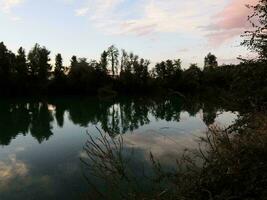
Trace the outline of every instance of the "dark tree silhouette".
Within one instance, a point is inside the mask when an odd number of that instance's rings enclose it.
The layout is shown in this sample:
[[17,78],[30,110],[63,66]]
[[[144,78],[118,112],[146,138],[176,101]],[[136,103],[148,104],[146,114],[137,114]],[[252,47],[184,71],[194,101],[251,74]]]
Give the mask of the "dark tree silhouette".
[[26,78],[29,72],[28,66],[27,63],[25,50],[21,47],[20,47],[16,56],[16,70],[18,74],[18,76],[22,77],[23,79]]
[[76,56],[72,56],[71,61],[71,69],[75,68],[75,67],[77,64],[78,63],[77,58]]
[[194,64],[190,64],[190,65],[189,69],[185,70],[183,74],[183,82],[182,80],[183,86],[183,90],[186,91],[195,92],[200,89],[200,85],[202,73],[200,69],[197,65],[197,64],[192,63]]
[[[93,60],[89,61],[85,58],[72,57],[69,70],[63,67],[61,54],[56,55],[54,70],[52,72],[49,58],[50,52],[45,48],[37,44],[29,51],[27,59],[25,50],[21,47],[16,55],[9,51],[2,41],[0,44],[0,84],[1,94],[32,94],[38,93],[45,94],[49,93],[64,94],[80,94],[93,95],[97,94],[114,95],[118,93],[125,94],[179,94],[183,94],[200,92],[207,89],[213,89],[231,92],[233,94],[242,92],[241,96],[252,97],[261,101],[267,97],[266,86],[267,78],[261,75],[266,74],[266,70],[261,63],[254,64],[246,63],[235,65],[228,65],[218,66],[216,56],[209,53],[205,59],[205,64],[204,69],[201,69],[194,64],[187,69],[181,70],[181,59],[161,61],[149,70],[150,61],[135,54],[122,50],[121,56],[119,57],[118,49],[112,46],[101,54],[100,61]],[[112,73],[107,72],[110,65]],[[120,74],[117,73],[120,65]],[[255,66],[258,66],[256,70]]]
[[54,120],[54,119],[51,112],[48,109],[48,104],[44,102],[40,104],[39,101],[38,103],[32,104],[31,105],[30,109],[32,112],[32,116],[33,118],[31,124],[30,131],[32,135],[33,136],[37,139],[39,143],[41,143],[45,140],[47,140],[53,135],[52,128],[53,128],[51,124]]
[[55,77],[56,79],[60,79],[64,73],[63,60],[61,54],[57,54],[55,60]]
[[1,42],[0,45],[0,74],[1,78],[5,79],[9,77],[11,73],[12,72],[14,71],[15,55],[10,51],[7,48],[3,42]]
[[100,66],[102,67],[100,67],[102,72],[104,72],[106,74],[107,73],[108,59],[108,53],[106,51],[102,51],[104,52],[101,54]]
[[237,65],[226,65],[218,66],[217,57],[210,53],[205,57],[203,69],[194,64],[186,69],[182,69],[180,59],[173,60],[169,59],[157,63],[154,67],[150,67],[150,61],[139,56],[133,53],[122,50],[120,54],[118,49],[113,45],[109,47],[107,51],[103,51],[99,61],[82,58],[72,57],[69,69],[63,67],[61,54],[57,54],[55,65],[52,72],[49,58],[50,52],[46,48],[36,44],[30,51],[26,60],[26,51],[21,47],[16,55],[7,49],[3,42],[0,43],[0,94],[10,94],[14,95],[19,94],[75,94],[109,96],[114,96],[118,94],[149,95],[149,94],[164,95],[176,95],[183,96],[196,94],[205,91],[209,91],[224,92],[243,102],[249,102],[257,105],[261,102],[267,101],[267,91],[266,44],[267,39],[266,20],[266,0],[259,0],[258,4],[254,6],[247,6],[255,12],[249,18],[254,28],[245,33],[246,38],[243,44],[259,54],[259,59],[252,62],[243,62]]
[[117,74],[118,70],[118,65],[119,61],[118,60],[119,54],[119,50],[113,45],[109,47],[107,53],[108,53],[108,57],[111,64],[111,68],[113,77]]
[[210,53],[205,57],[204,62],[204,68],[214,68],[218,67],[217,57],[214,55]]
[[120,73],[121,73],[125,72],[127,68],[127,66],[129,62],[129,57],[127,52],[125,51],[127,50],[122,49],[121,52],[121,58]]
[[49,57],[50,51],[48,51],[45,47],[41,47],[39,44],[35,44],[35,45],[31,50],[28,55],[28,58],[31,76],[36,80],[38,80],[41,85],[41,83],[43,84],[48,80],[50,69],[51,71],[51,66],[49,63],[50,59]]

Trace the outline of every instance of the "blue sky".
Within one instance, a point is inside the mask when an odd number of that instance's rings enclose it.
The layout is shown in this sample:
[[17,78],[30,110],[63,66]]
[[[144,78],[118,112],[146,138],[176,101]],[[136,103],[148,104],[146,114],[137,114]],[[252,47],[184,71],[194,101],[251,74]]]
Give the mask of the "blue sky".
[[248,25],[245,18],[250,12],[245,6],[246,2],[253,4],[257,0],[139,0],[25,0],[0,0],[0,21],[1,27],[0,38],[12,51],[16,51],[22,45],[27,51],[36,43],[46,46],[51,52],[51,59],[57,53],[62,53],[66,66],[69,62],[69,58],[73,55],[90,59],[98,59],[101,52],[113,43],[119,48],[124,48],[150,60],[154,63],[161,60],[178,58],[182,59],[184,68],[188,67],[189,63],[198,63],[202,68],[204,56],[209,52],[216,54],[220,63],[235,63],[237,58],[240,54],[247,55],[247,51],[239,45],[241,40],[240,35]]

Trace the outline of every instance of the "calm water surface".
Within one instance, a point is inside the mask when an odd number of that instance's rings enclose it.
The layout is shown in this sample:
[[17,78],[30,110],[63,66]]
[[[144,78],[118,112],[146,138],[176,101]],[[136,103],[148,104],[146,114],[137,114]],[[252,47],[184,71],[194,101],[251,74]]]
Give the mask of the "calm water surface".
[[138,158],[146,163],[148,153],[151,151],[166,164],[185,148],[196,148],[196,138],[206,131],[208,125],[215,124],[222,126],[229,126],[237,117],[237,112],[222,106],[216,102],[202,102],[198,100],[192,100],[185,102],[178,98],[163,99],[125,98],[114,100],[99,100],[91,98],[69,98],[64,98],[40,100],[24,99],[0,100],[0,200],[31,199],[81,199],[88,190],[88,186],[84,179],[80,158],[84,156],[83,147],[88,137],[87,132],[94,136],[99,136],[96,127],[114,137],[119,134],[123,134],[125,144],[134,148],[139,154]]

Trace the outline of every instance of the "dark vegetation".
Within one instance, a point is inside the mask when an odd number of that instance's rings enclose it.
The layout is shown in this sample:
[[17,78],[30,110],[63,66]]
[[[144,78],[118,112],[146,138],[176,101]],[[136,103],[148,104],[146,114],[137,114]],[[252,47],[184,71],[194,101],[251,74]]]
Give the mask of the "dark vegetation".
[[50,65],[49,50],[36,44],[26,57],[25,49],[20,48],[16,55],[7,49],[4,43],[0,43],[0,95],[34,95],[38,94],[49,95],[80,94],[85,95],[100,95],[105,96],[119,94],[160,94],[164,93],[173,94],[194,94],[209,90],[227,91],[233,94],[239,93],[248,97],[252,97],[256,101],[260,100],[267,97],[267,88],[263,87],[267,82],[265,62],[261,61],[256,62],[243,62],[238,65],[228,65],[218,66],[215,56],[209,53],[205,59],[205,64],[203,69],[199,68],[196,64],[192,64],[188,69],[183,70],[181,67],[181,60],[167,60],[156,64],[155,67],[149,70],[149,61],[127,52],[123,50],[119,59],[119,50],[113,46],[102,53],[100,61],[88,61],[84,58],[72,57],[70,67],[64,67],[62,63],[62,58],[60,54],[56,55],[54,67]]
[[[216,200],[261,200],[267,199],[267,164],[266,160],[267,150],[266,124],[267,72],[267,0],[260,0],[256,6],[247,6],[255,11],[249,18],[253,27],[243,35],[245,39],[242,44],[257,53],[258,57],[252,60],[240,58],[242,62],[238,65],[229,65],[219,66],[214,55],[208,54],[204,61],[204,69],[192,64],[189,69],[183,70],[179,59],[159,62],[152,70],[148,69],[150,62],[124,50],[120,54],[118,49],[112,46],[102,53],[99,61],[88,61],[84,58],[72,57],[70,67],[63,67],[62,58],[58,53],[54,66],[50,65],[49,50],[36,44],[26,57],[25,49],[19,48],[17,55],[8,50],[3,43],[0,43],[0,91],[2,95],[65,94],[99,95],[164,93],[186,95],[188,103],[191,99],[191,95],[212,91],[224,94],[221,102],[211,107],[201,101],[190,106],[185,103],[177,105],[177,101],[143,101],[147,104],[130,103],[119,103],[119,109],[104,102],[96,107],[86,108],[82,101],[75,105],[67,104],[52,103],[56,108],[54,117],[47,102],[39,103],[11,104],[1,104],[0,108],[2,113],[0,122],[1,130],[9,130],[8,135],[1,133],[0,144],[7,144],[19,133],[25,134],[29,132],[41,142],[52,135],[51,123],[55,118],[59,126],[63,126],[65,110],[68,112],[73,122],[85,127],[90,123],[96,124],[101,122],[101,128],[109,134],[100,133],[98,138],[89,137],[84,149],[87,154],[87,158],[82,158],[83,165],[89,174],[87,178],[91,190],[88,199],[149,199]],[[199,139],[200,148],[195,151],[187,151],[181,156],[177,156],[176,167],[172,170],[166,170],[160,162],[151,153],[150,158],[151,169],[137,172],[131,163],[131,156],[133,152],[124,148],[123,138],[120,134],[148,123],[148,113],[152,113],[156,118],[169,120],[174,119],[179,121],[179,112],[184,109],[193,115],[203,108],[203,118],[209,128],[205,136]],[[230,107],[238,107],[240,116],[233,125],[225,129],[214,127],[213,122],[220,103]],[[13,126],[18,119],[23,121],[20,127]],[[105,182],[106,186],[98,185],[99,181]],[[122,129],[118,128],[121,121],[123,124]],[[178,110],[179,105],[184,105]],[[96,177],[97,181],[91,177]]]
[[58,98],[52,97],[45,99],[20,98],[18,104],[18,99],[9,98],[0,100],[0,145],[8,145],[20,134],[30,134],[40,143],[50,139],[53,134],[54,126],[63,127],[65,122],[65,115],[74,124],[84,128],[88,128],[89,124],[94,125],[98,124],[99,128],[110,134],[111,137],[115,137],[120,134],[124,134],[128,132],[132,132],[142,126],[150,123],[150,116],[154,117],[158,120],[175,121],[179,122],[181,113],[188,112],[190,116],[196,116],[196,113],[203,112],[203,121],[208,125],[212,124],[219,112],[223,110],[230,111],[235,111],[239,109],[236,105],[229,105],[228,100],[224,100],[213,95],[213,98],[199,97],[192,97],[188,102],[178,97],[156,98],[135,98],[119,97],[110,99],[100,99],[93,97],[78,97]]
[[[209,199],[210,194],[213,199],[224,199],[235,196],[241,197],[236,199],[264,199],[266,163],[266,114],[261,106],[257,108],[257,112],[250,112],[255,107],[245,107],[228,99],[218,98],[217,93],[212,96],[194,97],[184,100],[178,97],[152,99],[148,98],[124,98],[101,100],[94,98],[50,98],[41,100],[23,99],[18,103],[17,99],[1,99],[0,108],[0,145],[7,145],[20,134],[30,134],[41,144],[52,137],[55,126],[64,127],[64,119],[68,118],[75,124],[86,129],[90,125],[94,124],[103,130],[102,136],[109,145],[107,150],[95,137],[91,142],[97,142],[104,151],[100,154],[93,154],[89,156],[101,156],[100,159],[96,157],[93,170],[101,171],[92,171],[92,163],[83,157],[84,161],[90,165],[85,168],[87,172],[100,174],[103,182],[97,181],[91,176],[87,176],[90,187],[89,199]],[[183,158],[177,155],[178,163],[174,169],[165,168],[165,163],[160,163],[154,155],[148,165],[144,165],[145,169],[143,172],[143,163],[136,163],[134,150],[125,148],[122,136],[125,132],[133,131],[148,123],[151,115],[159,120],[174,121],[180,122],[181,113],[187,111],[191,117],[200,112],[203,113],[203,120],[210,129],[207,136],[211,139],[213,149],[206,148],[207,138],[203,137],[201,150],[208,159],[204,160],[200,151],[186,151]],[[240,115],[234,126],[226,130],[215,129],[212,125],[217,115],[223,111],[235,111],[238,110]],[[88,143],[86,147],[88,154],[93,146]],[[205,161],[207,166],[199,165]],[[94,190],[92,184],[98,183]],[[110,188],[108,192],[101,189]],[[109,169],[102,168],[105,164]],[[114,150],[114,141],[117,146]],[[97,164],[102,164],[98,168]]]
[[[267,200],[267,126],[266,110],[267,72],[267,0],[259,0],[256,6],[247,6],[255,12],[248,18],[254,27],[242,35],[246,38],[242,44],[259,55],[253,60],[248,60],[241,58],[242,63],[234,66],[218,66],[215,55],[209,54],[205,59],[205,68],[201,70],[193,64],[188,70],[181,70],[179,66],[180,60],[158,63],[153,70],[150,77],[156,87],[185,93],[214,90],[223,91],[228,91],[226,97],[231,105],[238,105],[240,109],[240,115],[233,125],[226,128],[222,128],[212,125],[212,120],[208,124],[208,130],[205,136],[199,138],[199,148],[195,150],[186,150],[182,156],[177,154],[176,161],[176,167],[172,169],[166,169],[163,164],[153,156],[153,151],[150,155],[150,166],[148,170],[140,164],[142,170],[136,171],[136,165],[132,164],[134,151],[129,152],[129,148],[124,146],[123,136],[113,137],[100,131],[100,136],[96,138],[90,136],[84,147],[87,157],[81,159],[85,169],[85,176],[91,189],[87,199],[162,199],[203,200]],[[96,180],[105,184],[100,188]]]
[[[63,66],[63,62],[61,54],[56,54],[54,65],[49,64],[51,60],[49,50],[37,44],[26,54],[25,50],[21,47],[16,54],[8,50],[4,43],[0,43],[0,95],[28,95],[45,94],[60,95],[67,94],[98,95],[105,96],[120,94],[182,94],[186,95],[199,93],[210,90],[226,91],[230,94],[243,97],[252,103],[265,100],[267,96],[267,75],[266,63],[267,59],[266,46],[266,1],[261,1],[256,7],[250,6],[255,12],[249,19],[254,27],[243,35],[245,39],[242,44],[258,54],[258,58],[254,60],[249,60],[241,59],[241,63],[237,65],[226,65],[218,66],[217,57],[209,53],[204,60],[204,67],[200,67],[193,63],[188,69],[182,69],[180,59],[168,60],[157,63],[154,67],[150,66],[150,61],[142,58],[135,54],[124,50],[119,51],[115,46],[111,46],[101,54],[99,61],[93,60],[88,61],[86,58],[78,58],[74,55],[70,61],[70,67]],[[258,21],[255,24],[255,17]]]
[[[96,138],[91,137],[85,145],[84,149],[88,156],[81,159],[86,171],[86,178],[89,184],[91,190],[88,194],[88,199],[150,199],[159,199],[208,200],[265,200],[267,193],[267,164],[266,157],[267,153],[266,114],[257,112],[240,117],[235,124],[225,130],[214,126],[210,126],[207,134],[199,139],[199,150],[185,150],[183,155],[177,155],[176,164],[170,169],[166,168],[159,160],[153,156],[153,151],[150,155],[150,167],[146,167],[148,163],[140,163],[134,166],[133,162],[135,151],[124,146],[123,137],[111,138],[109,135],[100,133],[100,137]],[[102,185],[97,185],[100,183],[95,180],[102,181]]]

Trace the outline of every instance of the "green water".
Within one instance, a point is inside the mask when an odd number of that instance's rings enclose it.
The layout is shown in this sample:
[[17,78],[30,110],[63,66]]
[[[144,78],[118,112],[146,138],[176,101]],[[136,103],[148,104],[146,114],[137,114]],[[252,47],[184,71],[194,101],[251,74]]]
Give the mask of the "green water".
[[97,127],[103,132],[108,132],[113,138],[119,134],[123,134],[126,146],[130,146],[138,152],[140,161],[146,162],[148,154],[151,151],[167,165],[173,158],[185,148],[195,148],[196,144],[195,139],[206,131],[207,125],[216,124],[222,126],[228,126],[236,119],[237,115],[235,111],[217,102],[194,100],[190,99],[186,101],[178,98],[153,99],[143,98],[124,98],[104,100],[94,98],[64,97],[66,98],[38,99],[0,99],[0,200],[26,199],[81,199],[88,191],[88,185],[84,179],[82,165],[80,158],[84,156],[83,147],[88,137],[87,132],[95,137],[99,134],[96,128]]

